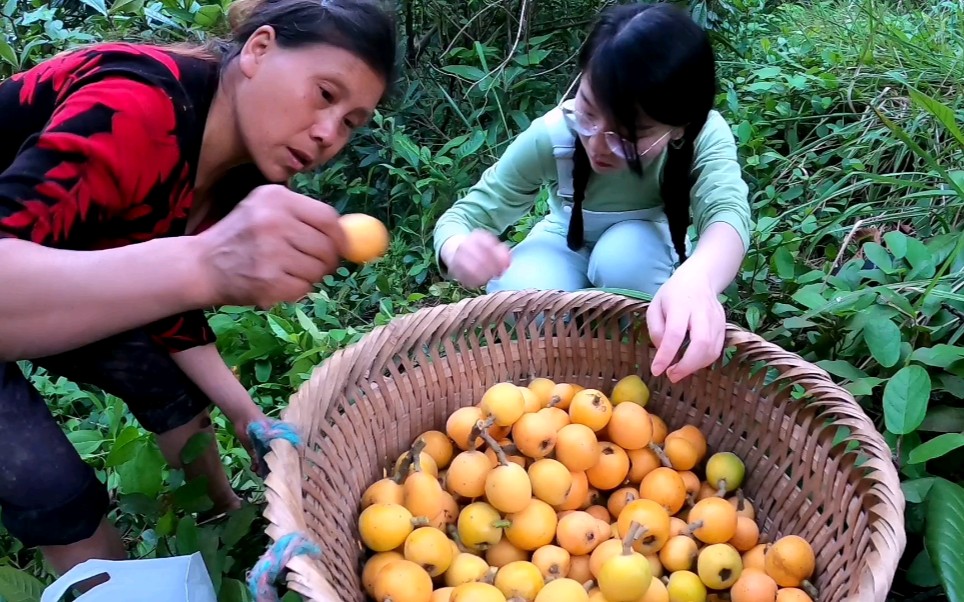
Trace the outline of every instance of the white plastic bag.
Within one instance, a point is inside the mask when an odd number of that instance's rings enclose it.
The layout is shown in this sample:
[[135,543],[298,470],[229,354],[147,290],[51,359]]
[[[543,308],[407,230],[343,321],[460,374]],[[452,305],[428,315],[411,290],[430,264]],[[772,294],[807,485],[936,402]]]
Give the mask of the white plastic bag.
[[124,602],[128,601],[145,602],[217,602],[214,587],[200,553],[190,555],[167,558],[121,561],[89,560],[74,567],[44,591],[41,602],[60,602],[62,598],[74,585],[91,577],[107,573],[110,579],[76,598],[77,602]]

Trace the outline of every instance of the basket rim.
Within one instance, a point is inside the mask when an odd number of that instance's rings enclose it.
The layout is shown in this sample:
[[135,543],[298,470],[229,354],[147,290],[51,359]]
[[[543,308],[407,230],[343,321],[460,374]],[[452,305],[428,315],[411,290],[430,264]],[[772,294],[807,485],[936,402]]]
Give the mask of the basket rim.
[[[882,435],[849,392],[833,380],[829,373],[794,353],[790,352],[735,324],[727,322],[724,349],[755,362],[762,361],[779,372],[777,379],[802,385],[807,391],[813,418],[843,420],[850,431],[845,440],[858,442],[867,460],[861,479],[871,484],[867,491],[879,500],[869,511],[874,518],[867,527],[878,543],[874,557],[868,558],[863,575],[854,577],[861,581],[858,600],[884,600],[891,586],[907,541],[904,525],[905,500],[896,468],[890,458],[890,449]],[[375,327],[357,341],[337,350],[313,368],[309,376],[290,397],[281,417],[300,430],[313,430],[320,416],[326,415],[330,401],[314,394],[365,377],[368,369],[351,363],[358,350],[374,348],[385,350],[419,330],[414,326],[425,321],[439,322],[438,332],[451,335],[453,326],[466,323],[458,317],[469,312],[505,317],[516,310],[535,314],[563,310],[601,309],[605,311],[638,312],[643,322],[651,302],[599,289],[569,291],[528,289],[520,291],[502,291],[466,298],[457,302],[426,307],[394,318],[388,323]],[[272,442],[266,457],[270,471],[265,483],[267,504],[262,515],[269,521],[267,532],[272,543],[291,532],[300,532],[310,536],[303,515],[300,454],[284,439]],[[295,556],[287,563],[289,588],[310,600],[341,601],[321,573],[319,561]],[[338,382],[329,381],[331,367],[344,363],[354,366],[348,372],[339,374]],[[714,363],[691,376],[722,367],[722,354]]]

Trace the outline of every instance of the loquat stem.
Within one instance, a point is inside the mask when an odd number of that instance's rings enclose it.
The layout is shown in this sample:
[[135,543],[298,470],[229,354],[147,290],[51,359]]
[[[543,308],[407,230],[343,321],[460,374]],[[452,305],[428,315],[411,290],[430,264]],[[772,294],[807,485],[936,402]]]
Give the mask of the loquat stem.
[[815,601],[819,599],[819,592],[817,588],[808,580],[803,580],[800,587],[804,591],[805,591],[810,598]]
[[512,441],[506,444],[501,446],[503,450],[507,456],[524,456],[519,449]]
[[656,444],[651,442],[648,446],[649,449],[655,453],[660,460],[663,467],[672,468],[672,463],[668,457],[664,452],[662,447]]
[[512,522],[508,520],[503,519],[492,522],[492,526],[496,528],[505,529],[511,526]]
[[495,416],[490,416],[484,420],[480,422],[479,428],[483,430],[487,430],[495,425]]
[[413,461],[410,453],[406,453],[403,457],[402,461],[395,471],[391,478],[398,484],[402,484],[409,472]]
[[481,421],[474,424],[470,432],[468,440],[469,444],[469,451],[475,451],[477,448],[476,442],[480,435],[481,430],[479,426],[481,423]]
[[562,400],[560,396],[558,395],[552,395],[547,406],[548,407],[554,407],[558,405]]
[[423,437],[419,437],[417,441],[413,445],[409,452],[413,469],[417,473],[422,471],[420,460],[420,456],[426,446],[426,442]]
[[489,571],[486,574],[480,581],[486,583],[490,585],[494,585],[494,582],[498,569],[494,567],[490,567]]
[[509,461],[505,452],[495,439],[490,435],[486,429],[482,429],[480,435],[486,443],[494,452],[500,464],[504,466],[508,466]]
[[459,535],[458,530],[455,524],[447,524],[447,531],[449,536],[456,544],[459,550],[464,553],[472,553],[472,551],[465,546],[462,541]]
[[592,590],[595,586],[595,582],[593,580],[589,580],[584,583],[583,584],[583,588],[588,592]]
[[636,541],[642,537],[648,530],[648,529],[636,521],[632,521],[626,535],[622,541],[622,555],[630,555],[633,551],[633,547]]
[[411,518],[411,523],[415,528],[429,526],[431,525],[431,521],[427,518],[423,516],[420,516]]
[[702,528],[705,524],[703,520],[699,520],[692,523],[688,524],[686,530],[680,534],[692,537],[695,531],[696,530]]
[[717,484],[718,489],[717,490],[717,497],[725,498],[727,492],[726,489],[726,479],[720,479]]

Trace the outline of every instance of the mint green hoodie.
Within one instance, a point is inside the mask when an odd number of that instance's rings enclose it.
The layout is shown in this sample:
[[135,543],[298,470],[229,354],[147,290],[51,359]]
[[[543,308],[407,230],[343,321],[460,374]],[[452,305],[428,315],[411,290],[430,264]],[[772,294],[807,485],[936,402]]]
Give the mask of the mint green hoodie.
[[[561,137],[557,128],[555,146],[550,127],[558,127],[562,109],[557,107],[535,120],[509,144],[501,158],[484,172],[476,184],[438,219],[434,231],[434,247],[437,261],[442,244],[454,235],[467,234],[476,229],[485,229],[499,235],[530,211],[541,188],[547,185],[549,211],[560,213],[564,202],[571,202],[571,174],[565,175],[561,187],[557,173],[556,157],[567,160],[570,167],[575,136],[566,129]],[[711,111],[704,127],[696,140],[692,170],[691,209],[696,232],[701,234],[711,223],[724,222],[733,227],[740,236],[745,250],[749,245],[750,215],[747,186],[743,179],[737,157],[735,140],[727,123],[719,112]],[[583,203],[584,210],[597,212],[638,210],[664,206],[658,187],[666,155],[666,150],[638,176],[628,169],[602,174],[592,172]]]

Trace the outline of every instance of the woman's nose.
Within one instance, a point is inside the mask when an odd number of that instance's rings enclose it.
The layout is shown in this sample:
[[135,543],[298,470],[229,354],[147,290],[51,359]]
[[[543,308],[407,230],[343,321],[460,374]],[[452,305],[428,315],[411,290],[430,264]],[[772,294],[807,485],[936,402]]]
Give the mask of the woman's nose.
[[314,122],[309,132],[310,136],[321,146],[329,146],[337,135],[338,125],[338,120],[335,116],[328,114],[321,114]]
[[589,151],[596,156],[601,155],[608,154],[609,150],[605,140],[605,135],[602,133],[597,133],[589,138]]

